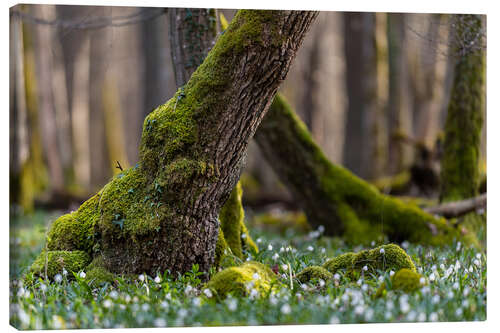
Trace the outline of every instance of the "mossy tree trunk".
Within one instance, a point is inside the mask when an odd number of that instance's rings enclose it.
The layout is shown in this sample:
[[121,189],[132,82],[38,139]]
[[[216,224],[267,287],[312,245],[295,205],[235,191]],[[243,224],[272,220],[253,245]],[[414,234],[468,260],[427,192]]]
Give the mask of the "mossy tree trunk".
[[453,201],[475,196],[478,192],[479,182],[479,161],[482,126],[484,121],[483,114],[485,95],[484,87],[485,81],[485,57],[482,45],[483,26],[481,15],[456,15],[455,22],[457,39],[454,46],[457,57],[455,65],[453,83],[446,120],[441,173],[442,185],[440,197],[442,202]]
[[[217,9],[180,9],[170,8],[168,21],[170,25],[169,38],[176,84],[178,88],[185,85],[197,67],[201,64],[216,41],[217,29]],[[243,260],[243,248],[257,250],[257,247],[251,238],[244,224],[244,211],[242,203],[242,188],[239,181],[222,208],[219,215],[220,225],[216,251],[216,266],[220,264],[225,254],[229,250],[236,256]],[[221,27],[224,31],[229,26],[225,18],[223,23],[221,19]]]
[[255,136],[259,146],[281,180],[288,188],[305,211],[309,223],[314,227],[325,226],[325,234],[342,236],[355,243],[376,240],[385,235],[394,241],[410,240],[408,241],[436,244],[444,243],[458,236],[457,231],[451,227],[442,219],[437,219],[421,210],[416,206],[404,203],[398,199],[381,194],[378,190],[342,167],[330,163],[318,146],[313,141],[303,122],[301,122],[281,96],[277,94],[270,109]]
[[286,76],[290,63],[317,13],[304,11],[265,11],[241,10],[187,83],[167,102],[155,110],[145,118],[141,142],[139,164],[114,177],[101,191],[82,205],[78,211],[64,216],[55,221],[49,233],[48,251],[89,251],[94,258],[101,258],[105,269],[117,273],[154,273],[168,269],[173,274],[187,272],[197,263],[201,271],[207,272],[213,264],[219,225],[217,217],[222,204],[227,200],[239,177],[243,155],[250,139],[266,112],[280,84]]

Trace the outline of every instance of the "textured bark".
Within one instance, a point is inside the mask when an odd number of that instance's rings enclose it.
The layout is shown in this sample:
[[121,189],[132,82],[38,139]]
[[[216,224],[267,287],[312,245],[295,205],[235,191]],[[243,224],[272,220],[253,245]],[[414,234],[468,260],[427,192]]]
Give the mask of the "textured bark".
[[385,15],[372,13],[344,13],[344,42],[346,65],[346,80],[349,106],[347,112],[344,151],[344,165],[360,177],[367,178],[377,178],[382,172],[386,158],[383,153],[384,147],[384,136],[386,132],[384,125],[387,89],[383,89],[386,81],[387,71],[383,64],[387,62],[386,55],[387,43],[384,34],[379,32],[385,28]]
[[442,185],[440,197],[442,201],[454,201],[472,197],[477,195],[479,186],[479,162],[481,135],[484,120],[483,111],[485,100],[485,57],[484,50],[476,45],[482,45],[482,15],[457,15],[455,20],[458,38],[454,46],[458,58],[455,64],[453,84],[445,127],[441,175]]
[[311,138],[305,126],[297,117],[279,94],[274,100],[270,109],[255,136],[259,146],[281,180],[288,188],[305,211],[309,223],[316,228],[323,225],[327,235],[342,235],[346,239],[355,243],[377,240],[384,234],[394,241],[408,240],[423,243],[438,244],[451,241],[458,233],[443,220],[438,220],[413,205],[404,203],[396,198],[383,195],[372,186],[355,176],[347,170],[329,162],[320,149]]
[[[249,141],[267,110],[280,84],[286,76],[290,63],[317,13],[300,11],[255,11],[241,10],[185,86],[179,90],[174,97],[148,115],[144,123],[139,164],[118,175],[97,194],[82,205],[78,211],[64,216],[55,221],[51,230],[51,239],[68,237],[64,242],[53,242],[48,251],[90,251],[94,257],[102,257],[104,268],[115,273],[150,273],[167,270],[174,274],[189,271],[197,263],[201,271],[207,272],[213,263],[219,226],[216,216],[238,180],[243,156]],[[73,241],[70,236],[60,231],[75,224],[88,231],[74,231],[78,237]]]
[[176,8],[169,8],[168,13],[170,26],[169,33],[172,59],[174,66],[175,80],[178,86],[185,84],[189,79],[198,66],[202,63],[209,51],[214,45],[217,32],[216,17],[216,9]]

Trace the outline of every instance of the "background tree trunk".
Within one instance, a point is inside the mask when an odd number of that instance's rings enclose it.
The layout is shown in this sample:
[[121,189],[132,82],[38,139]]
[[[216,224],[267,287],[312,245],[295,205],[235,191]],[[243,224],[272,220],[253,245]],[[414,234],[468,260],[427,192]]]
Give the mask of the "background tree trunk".
[[457,37],[455,41],[454,52],[457,58],[455,65],[453,84],[446,121],[441,174],[442,184],[440,199],[445,202],[458,200],[476,196],[478,192],[479,182],[479,160],[482,128],[484,119],[483,114],[485,95],[484,89],[485,79],[485,58],[482,43],[482,15],[456,15],[455,22]]

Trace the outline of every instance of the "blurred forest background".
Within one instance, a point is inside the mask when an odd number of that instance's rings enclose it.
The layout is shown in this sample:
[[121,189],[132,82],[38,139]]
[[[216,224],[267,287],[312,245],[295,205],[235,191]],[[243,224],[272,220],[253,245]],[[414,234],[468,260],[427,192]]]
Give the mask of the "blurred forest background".
[[[101,188],[116,173],[137,163],[143,120],[149,112],[172,97],[176,90],[169,38],[169,22],[167,9],[158,8],[47,5],[18,5],[10,9],[10,193],[11,213],[30,213],[36,208],[71,210]],[[452,15],[433,14],[363,13],[321,12],[298,54],[280,90],[310,130],[314,138],[332,162],[341,164],[387,193],[437,198],[439,190],[439,167],[440,147],[453,76],[454,55],[449,48],[454,33]],[[246,207],[283,207],[295,210],[298,206],[277,178],[256,145],[251,143],[242,179]],[[483,179],[486,173],[486,129],[484,125],[481,160]],[[237,10],[219,10],[229,22]]]

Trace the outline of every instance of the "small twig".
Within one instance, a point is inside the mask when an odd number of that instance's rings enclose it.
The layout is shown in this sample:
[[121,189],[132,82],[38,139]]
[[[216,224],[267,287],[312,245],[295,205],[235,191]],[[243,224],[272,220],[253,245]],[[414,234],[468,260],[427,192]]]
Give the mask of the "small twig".
[[487,198],[487,194],[485,193],[479,196],[461,201],[451,202],[424,209],[427,213],[443,216],[447,218],[458,217],[466,214],[477,209],[486,207]]
[[121,170],[122,172],[123,170],[123,169],[118,160],[116,161],[117,165],[114,167]]

